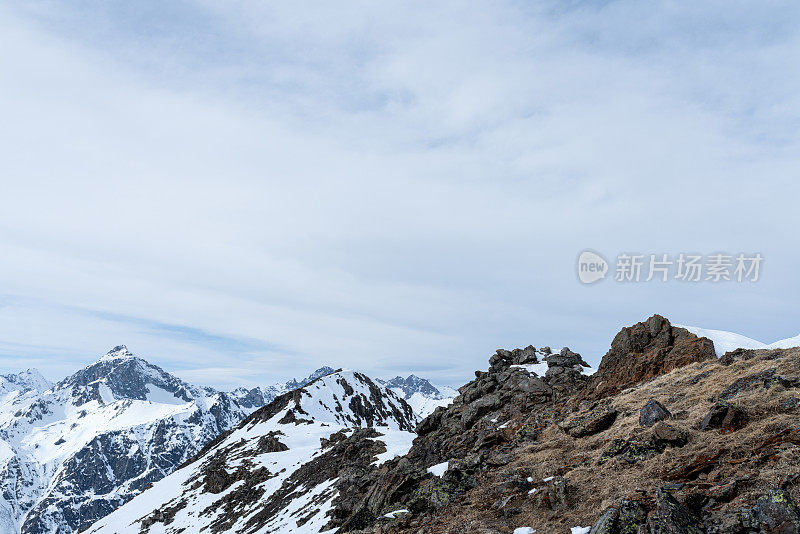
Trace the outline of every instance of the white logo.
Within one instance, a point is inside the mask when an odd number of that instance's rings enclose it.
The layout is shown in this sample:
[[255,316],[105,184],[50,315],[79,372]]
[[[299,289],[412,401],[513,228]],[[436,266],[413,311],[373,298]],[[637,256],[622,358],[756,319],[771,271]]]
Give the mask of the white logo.
[[609,268],[608,262],[600,255],[591,251],[587,250],[582,252],[579,256],[577,265],[578,269],[578,277],[581,282],[585,284],[591,284],[605,278]]

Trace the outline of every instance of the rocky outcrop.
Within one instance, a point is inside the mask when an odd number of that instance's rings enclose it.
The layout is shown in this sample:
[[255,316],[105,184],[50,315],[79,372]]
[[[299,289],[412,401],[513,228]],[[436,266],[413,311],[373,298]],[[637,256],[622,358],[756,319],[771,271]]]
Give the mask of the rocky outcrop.
[[747,424],[748,417],[746,411],[742,408],[731,404],[723,400],[719,400],[713,405],[700,424],[700,430],[720,429],[721,432],[728,433],[735,431]]
[[618,412],[611,406],[604,404],[581,413],[575,416],[570,418],[559,425],[566,433],[573,437],[578,438],[598,433],[610,427],[616,418]]
[[709,339],[698,337],[685,329],[672,326],[668,320],[659,315],[654,315],[645,321],[622,329],[615,337],[608,352],[603,358],[593,378],[589,393],[592,398],[602,398],[692,363],[712,360],[716,359],[713,343]]
[[[535,442],[541,430],[554,421],[562,419],[563,400],[581,390],[589,379],[580,372],[587,365],[579,355],[566,348],[556,354],[529,346],[523,349],[499,350],[490,358],[488,372],[476,372],[476,379],[459,389],[459,394],[450,406],[438,409],[419,423],[415,431],[419,434],[407,456],[387,463],[371,472],[363,473],[361,482],[342,481],[341,496],[333,513],[334,519],[328,527],[340,527],[341,531],[355,530],[375,523],[378,519],[395,509],[408,509],[415,513],[438,510],[475,486],[484,469],[506,465],[514,459],[512,451],[521,444]],[[570,432],[578,437],[598,432],[612,423],[617,412],[605,406],[597,406],[573,421]],[[427,473],[428,467],[448,461],[448,468],[441,477]],[[511,432],[507,425],[510,421],[523,419],[528,421]],[[355,504],[352,489],[359,488],[361,500]],[[542,371],[545,362],[547,369],[541,377],[537,372]],[[497,508],[506,508],[501,499]]]
[[[556,353],[542,349],[500,350],[490,358],[490,369],[463,387],[451,407],[438,410],[417,425],[419,435],[408,455],[361,474],[359,489],[348,494],[347,505],[333,508],[341,532],[386,533],[437,533],[530,531],[567,534],[577,525],[590,525],[593,534],[717,534],[800,533],[800,511],[795,503],[800,496],[800,411],[795,390],[800,372],[800,349],[736,351],[717,362],[711,343],[656,316],[618,333],[596,376],[582,376],[582,359],[567,349]],[[428,472],[429,467],[448,461],[448,468],[440,477]],[[395,517],[392,510],[409,511]]]
[[666,407],[658,401],[652,399],[644,405],[640,411],[639,420],[639,425],[646,427],[651,427],[657,423],[657,422],[669,419],[672,415]]

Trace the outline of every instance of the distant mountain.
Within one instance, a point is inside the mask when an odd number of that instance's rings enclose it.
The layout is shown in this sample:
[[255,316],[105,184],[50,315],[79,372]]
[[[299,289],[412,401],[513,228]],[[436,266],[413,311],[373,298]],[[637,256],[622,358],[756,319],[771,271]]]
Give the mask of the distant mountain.
[[44,392],[53,385],[44,378],[38,370],[34,369],[29,369],[16,374],[0,375],[0,397],[14,391],[17,391],[22,393],[30,391]]
[[230,392],[231,396],[238,402],[241,407],[250,412],[269,403],[278,396],[289,391],[302,387],[316,379],[334,372],[333,368],[325,366],[318,369],[306,378],[299,380],[293,379],[286,382],[263,387],[257,387],[249,389],[242,387],[234,390]]
[[457,391],[446,386],[435,386],[428,380],[412,374],[405,378],[398,376],[387,381],[377,380],[382,384],[405,399],[420,418],[424,418],[440,406],[446,406],[458,395]]
[[98,534],[208,532],[244,533],[259,532],[320,532],[331,519],[327,515],[339,493],[339,485],[348,483],[339,476],[346,470],[354,480],[369,467],[405,453],[410,447],[418,420],[409,405],[398,395],[361,373],[339,370],[322,376],[294,390],[282,394],[243,420],[235,429],[220,436],[189,463],[93,526],[88,532]]
[[19,532],[27,534],[70,533],[87,527],[174,470],[222,432],[237,424],[247,414],[230,395],[207,388],[192,386],[129,352],[125,346],[118,346],[94,363],[52,386],[35,371],[2,377],[3,396],[0,400],[0,532]]

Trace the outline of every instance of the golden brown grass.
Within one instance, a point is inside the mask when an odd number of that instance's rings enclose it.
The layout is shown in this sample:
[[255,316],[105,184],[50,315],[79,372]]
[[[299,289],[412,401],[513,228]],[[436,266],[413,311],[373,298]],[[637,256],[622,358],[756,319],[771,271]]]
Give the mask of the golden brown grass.
[[[592,525],[602,510],[625,497],[651,496],[656,489],[666,483],[664,473],[688,464],[701,455],[720,455],[719,465],[710,472],[687,482],[686,492],[702,490],[737,479],[738,492],[730,503],[716,505],[723,510],[749,506],[768,488],[776,486],[787,474],[800,473],[800,449],[797,444],[784,443],[770,449],[759,448],[772,437],[786,430],[800,428],[798,408],[787,410],[781,406],[791,396],[800,396],[800,392],[777,386],[765,390],[759,384],[729,401],[746,409],[750,418],[746,427],[727,435],[715,430],[700,432],[699,424],[722,390],[739,378],[773,368],[784,377],[800,377],[800,349],[777,351],[759,351],[748,361],[738,360],[726,367],[715,361],[692,364],[625,391],[610,400],[620,414],[612,427],[596,435],[583,438],[571,438],[554,425],[548,426],[536,442],[517,448],[515,461],[508,466],[490,471],[481,480],[481,484],[437,513],[433,523],[413,530],[433,533],[512,532],[515,527],[526,526],[535,528],[538,534],[570,532],[570,527]],[[686,429],[690,442],[682,448],[670,448],[656,457],[631,465],[614,460],[598,466],[597,461],[604,448],[615,438],[629,439],[645,432],[638,424],[639,409],[650,399],[657,399],[675,415],[669,424]],[[541,503],[541,490],[529,496],[524,491],[499,511],[491,506],[498,498],[497,486],[511,475],[530,476],[537,482],[562,472],[568,487],[569,510],[555,513]],[[523,419],[510,422],[506,431],[510,435],[525,423]],[[516,509],[518,513],[510,515],[508,509]],[[582,462],[578,467],[567,467]]]

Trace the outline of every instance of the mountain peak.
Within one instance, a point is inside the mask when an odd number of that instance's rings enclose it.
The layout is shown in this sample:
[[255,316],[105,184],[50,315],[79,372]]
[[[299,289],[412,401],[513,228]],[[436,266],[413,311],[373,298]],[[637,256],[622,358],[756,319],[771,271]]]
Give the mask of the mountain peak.
[[427,380],[412,374],[405,378],[398,376],[385,382],[386,387],[396,391],[401,391],[404,398],[408,399],[416,393],[420,393],[425,397],[438,399],[443,397],[440,391]]
[[110,350],[97,361],[82,369],[58,383],[58,389],[71,388],[79,405],[94,399],[105,403],[123,399],[155,401],[179,404],[192,401],[213,392],[210,388],[197,388],[168,373],[158,366],[150,363],[130,352],[125,345],[119,345]]
[[125,345],[118,345],[108,351],[105,355],[101,357],[101,360],[106,360],[128,358],[135,357],[135,355],[129,351]]
[[37,369],[31,368],[15,374],[0,375],[0,393],[5,393],[11,391],[32,391],[42,392],[52,387],[52,383],[45,379]]
[[341,425],[347,427],[365,427],[379,426],[412,432],[418,421],[412,409],[401,396],[363,374],[355,371],[339,370],[322,376],[294,390],[287,391],[254,413],[251,417],[261,421],[266,421],[282,413],[279,424],[305,424],[313,421]]

